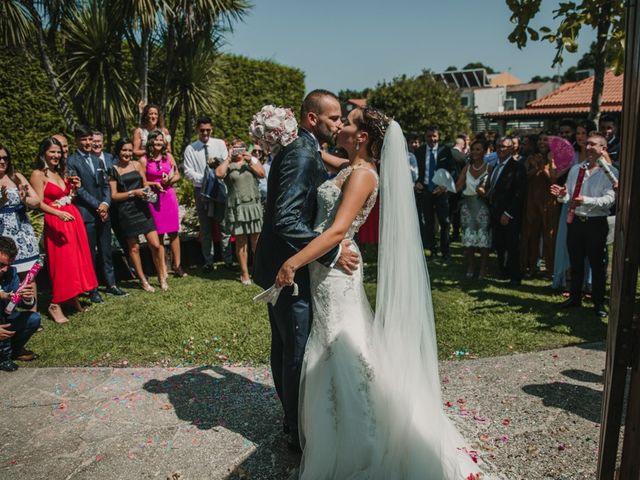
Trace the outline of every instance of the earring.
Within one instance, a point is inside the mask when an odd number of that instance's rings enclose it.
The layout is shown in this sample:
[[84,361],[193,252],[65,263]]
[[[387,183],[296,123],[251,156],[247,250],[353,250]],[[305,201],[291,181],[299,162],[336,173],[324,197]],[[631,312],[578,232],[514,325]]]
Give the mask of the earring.
[[355,150],[358,151],[359,151],[360,146],[360,142],[356,141],[356,143]]

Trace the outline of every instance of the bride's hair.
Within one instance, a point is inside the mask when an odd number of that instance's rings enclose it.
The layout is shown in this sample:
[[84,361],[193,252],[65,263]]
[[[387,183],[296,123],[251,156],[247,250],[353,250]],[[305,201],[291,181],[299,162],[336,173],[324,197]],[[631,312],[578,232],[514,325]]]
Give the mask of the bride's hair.
[[354,122],[359,131],[367,132],[369,139],[367,146],[367,153],[373,157],[379,160],[386,130],[391,120],[381,112],[371,107],[362,107],[357,110],[362,113],[354,118]]

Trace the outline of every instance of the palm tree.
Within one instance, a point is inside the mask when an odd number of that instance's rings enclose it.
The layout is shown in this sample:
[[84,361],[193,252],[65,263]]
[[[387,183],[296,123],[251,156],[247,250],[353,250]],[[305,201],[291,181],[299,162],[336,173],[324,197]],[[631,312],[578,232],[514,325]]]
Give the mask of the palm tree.
[[66,81],[65,87],[74,100],[82,120],[86,123],[106,131],[108,144],[114,131],[119,130],[122,135],[126,134],[126,120],[132,116],[131,107],[134,103],[132,92],[134,86],[126,75],[122,50],[124,30],[123,25],[118,18],[111,15],[106,3],[99,0],[92,0],[87,7],[77,10],[64,24],[66,43],[65,47]]
[[220,98],[217,82],[220,77],[218,48],[219,38],[213,40],[207,37],[202,39],[196,39],[192,42],[181,42],[177,57],[178,59],[174,73],[171,77],[167,107],[169,112],[170,130],[175,132],[180,118],[184,119],[184,135],[182,145],[183,150],[190,143],[193,129],[194,114],[205,111],[212,112]]
[[170,14],[169,3],[165,0],[109,0],[109,10],[116,13],[124,25],[124,34],[128,44],[138,79],[138,91],[140,105],[148,104],[149,88],[149,63],[154,41],[158,36],[158,27]]
[[76,124],[75,117],[62,88],[59,81],[59,74],[54,66],[52,59],[56,57],[56,34],[61,22],[75,5],[76,1],[50,0],[0,0],[0,46],[5,48],[18,47],[28,50],[32,42],[36,44],[40,62],[46,74],[53,94],[62,115],[69,129],[73,129]]
[[168,101],[177,65],[180,58],[176,52],[182,52],[196,43],[196,39],[210,38],[213,46],[217,45],[223,33],[232,29],[232,22],[242,20],[252,6],[248,0],[171,0],[166,21],[166,30],[164,46],[165,55],[164,70],[164,78],[161,91],[161,104],[166,105]]

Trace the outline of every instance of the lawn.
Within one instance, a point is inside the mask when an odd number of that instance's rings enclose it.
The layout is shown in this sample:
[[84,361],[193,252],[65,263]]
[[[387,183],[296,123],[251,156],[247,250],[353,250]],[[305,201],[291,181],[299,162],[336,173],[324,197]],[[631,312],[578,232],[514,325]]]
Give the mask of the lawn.
[[[265,305],[252,302],[252,297],[261,291],[257,286],[243,287],[237,279],[238,274],[221,268],[205,275],[196,269],[188,269],[189,277],[169,280],[171,289],[167,292],[145,293],[133,282],[121,284],[131,294],[124,298],[105,297],[105,304],[91,306],[87,312],[71,315],[69,324],[57,325],[45,318],[43,322],[45,329],[33,337],[28,346],[41,356],[31,366],[183,366],[196,364],[247,363],[268,363],[270,335]],[[551,348],[586,342],[602,341],[606,336],[606,323],[597,318],[589,308],[566,311],[558,310],[555,306],[563,297],[553,294],[547,280],[525,280],[520,288],[509,288],[506,283],[491,277],[483,281],[465,278],[462,251],[457,245],[451,262],[431,261],[429,266],[435,311],[440,358],[491,356]],[[372,304],[375,299],[376,265],[370,262],[365,268],[366,289]]]

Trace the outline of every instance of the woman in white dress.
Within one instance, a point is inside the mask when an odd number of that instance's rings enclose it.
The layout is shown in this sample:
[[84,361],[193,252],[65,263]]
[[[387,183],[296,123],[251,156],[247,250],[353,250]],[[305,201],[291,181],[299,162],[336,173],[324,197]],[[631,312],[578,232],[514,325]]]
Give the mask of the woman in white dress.
[[[321,234],[302,250],[285,262],[278,273],[275,286],[291,285],[297,269],[309,263],[313,306],[313,323],[305,354],[300,386],[299,425],[303,453],[299,478],[309,480],[332,479],[474,479],[479,469],[464,451],[464,441],[449,422],[442,409],[430,291],[411,186],[406,144],[399,126],[371,108],[352,110],[336,142],[349,153],[349,166],[318,188],[318,210],[314,228]],[[378,271],[377,310],[374,318],[363,288],[362,263],[350,276],[337,268],[327,268],[313,261],[347,238],[353,238],[374,205],[379,185],[374,158],[381,158],[381,220]]]

